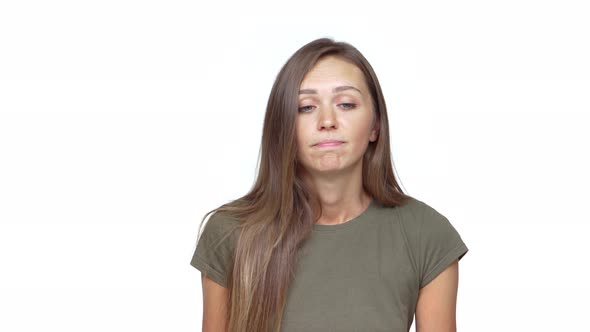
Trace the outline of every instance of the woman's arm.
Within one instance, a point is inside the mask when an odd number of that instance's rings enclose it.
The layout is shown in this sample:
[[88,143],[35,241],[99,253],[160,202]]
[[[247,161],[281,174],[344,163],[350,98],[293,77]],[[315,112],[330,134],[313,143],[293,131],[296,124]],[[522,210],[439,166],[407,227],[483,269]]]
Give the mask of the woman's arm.
[[416,332],[456,332],[456,308],[458,284],[458,260],[457,259],[434,279],[420,290],[416,311]]
[[226,317],[227,307],[228,289],[222,286],[210,279],[201,275],[203,294],[203,313],[202,332],[227,332],[227,327]]

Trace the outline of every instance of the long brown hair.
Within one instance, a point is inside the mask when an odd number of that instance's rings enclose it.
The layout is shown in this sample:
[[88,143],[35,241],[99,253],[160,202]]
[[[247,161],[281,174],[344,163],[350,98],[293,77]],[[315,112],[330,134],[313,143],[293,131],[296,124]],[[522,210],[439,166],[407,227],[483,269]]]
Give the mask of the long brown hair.
[[329,38],[320,38],[308,43],[295,52],[284,65],[276,77],[268,100],[264,121],[257,179],[249,192],[245,195],[208,212],[201,223],[213,212],[225,212],[240,223],[233,229],[239,229],[231,264],[228,269],[228,294],[227,327],[230,332],[244,332],[279,331],[288,290],[294,277],[298,251],[312,234],[313,226],[321,214],[321,205],[315,193],[306,186],[301,177],[296,159],[297,150],[295,125],[298,108],[298,92],[304,77],[321,57],[330,55],[339,57],[357,66],[363,73],[370,92],[375,119],[379,120],[378,139],[369,143],[363,158],[362,178],[364,190],[378,203],[387,206],[401,205],[410,196],[404,193],[395,179],[390,152],[390,141],[385,101],[376,75],[365,57],[353,46],[345,42],[336,42]]

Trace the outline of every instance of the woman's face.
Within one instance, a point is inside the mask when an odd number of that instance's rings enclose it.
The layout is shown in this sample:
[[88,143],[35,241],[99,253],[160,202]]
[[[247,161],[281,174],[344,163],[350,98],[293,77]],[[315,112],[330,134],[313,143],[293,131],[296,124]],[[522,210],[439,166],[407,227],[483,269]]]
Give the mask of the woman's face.
[[[377,137],[378,123],[372,127],[374,117],[372,108],[371,99],[362,71],[353,64],[334,56],[328,56],[319,60],[311,71],[307,73],[301,84],[299,94],[299,107],[296,123],[297,144],[298,144],[297,160],[308,172],[313,173],[331,172],[346,170],[360,165],[363,156],[370,141],[375,141]],[[340,142],[335,144],[319,144],[327,140]]]

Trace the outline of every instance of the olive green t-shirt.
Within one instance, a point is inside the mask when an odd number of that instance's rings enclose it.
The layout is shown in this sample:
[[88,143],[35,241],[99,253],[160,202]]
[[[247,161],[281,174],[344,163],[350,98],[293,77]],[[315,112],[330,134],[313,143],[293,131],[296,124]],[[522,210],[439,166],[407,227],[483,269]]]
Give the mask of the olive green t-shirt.
[[[460,235],[446,217],[422,201],[411,197],[405,204],[395,207],[383,206],[374,200],[361,214],[343,224],[329,225],[314,224],[312,237],[306,242],[298,254],[299,258],[295,278],[289,289],[281,328],[282,332],[307,331],[383,331],[408,332],[413,322],[419,290],[430,282],[456,259],[461,259],[469,250]],[[190,264],[226,288],[228,265],[235,246],[236,235],[228,237],[219,245],[213,248],[226,230],[238,221],[214,213],[205,225]]]

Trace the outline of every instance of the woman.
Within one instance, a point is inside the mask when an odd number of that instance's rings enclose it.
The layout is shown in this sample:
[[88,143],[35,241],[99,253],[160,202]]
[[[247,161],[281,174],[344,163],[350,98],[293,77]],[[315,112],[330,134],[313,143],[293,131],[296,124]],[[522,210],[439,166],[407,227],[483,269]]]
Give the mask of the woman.
[[350,44],[321,38],[304,45],[286,62],[274,82],[267,106],[263,129],[260,165],[257,180],[248,194],[207,213],[201,222],[212,213],[200,236],[191,264],[202,272],[203,298],[203,331],[408,331],[416,314],[416,331],[456,331],[455,314],[458,280],[458,262],[468,250],[457,231],[443,215],[425,203],[403,193],[395,178],[391,162],[386,105],[375,73],[363,55]]

